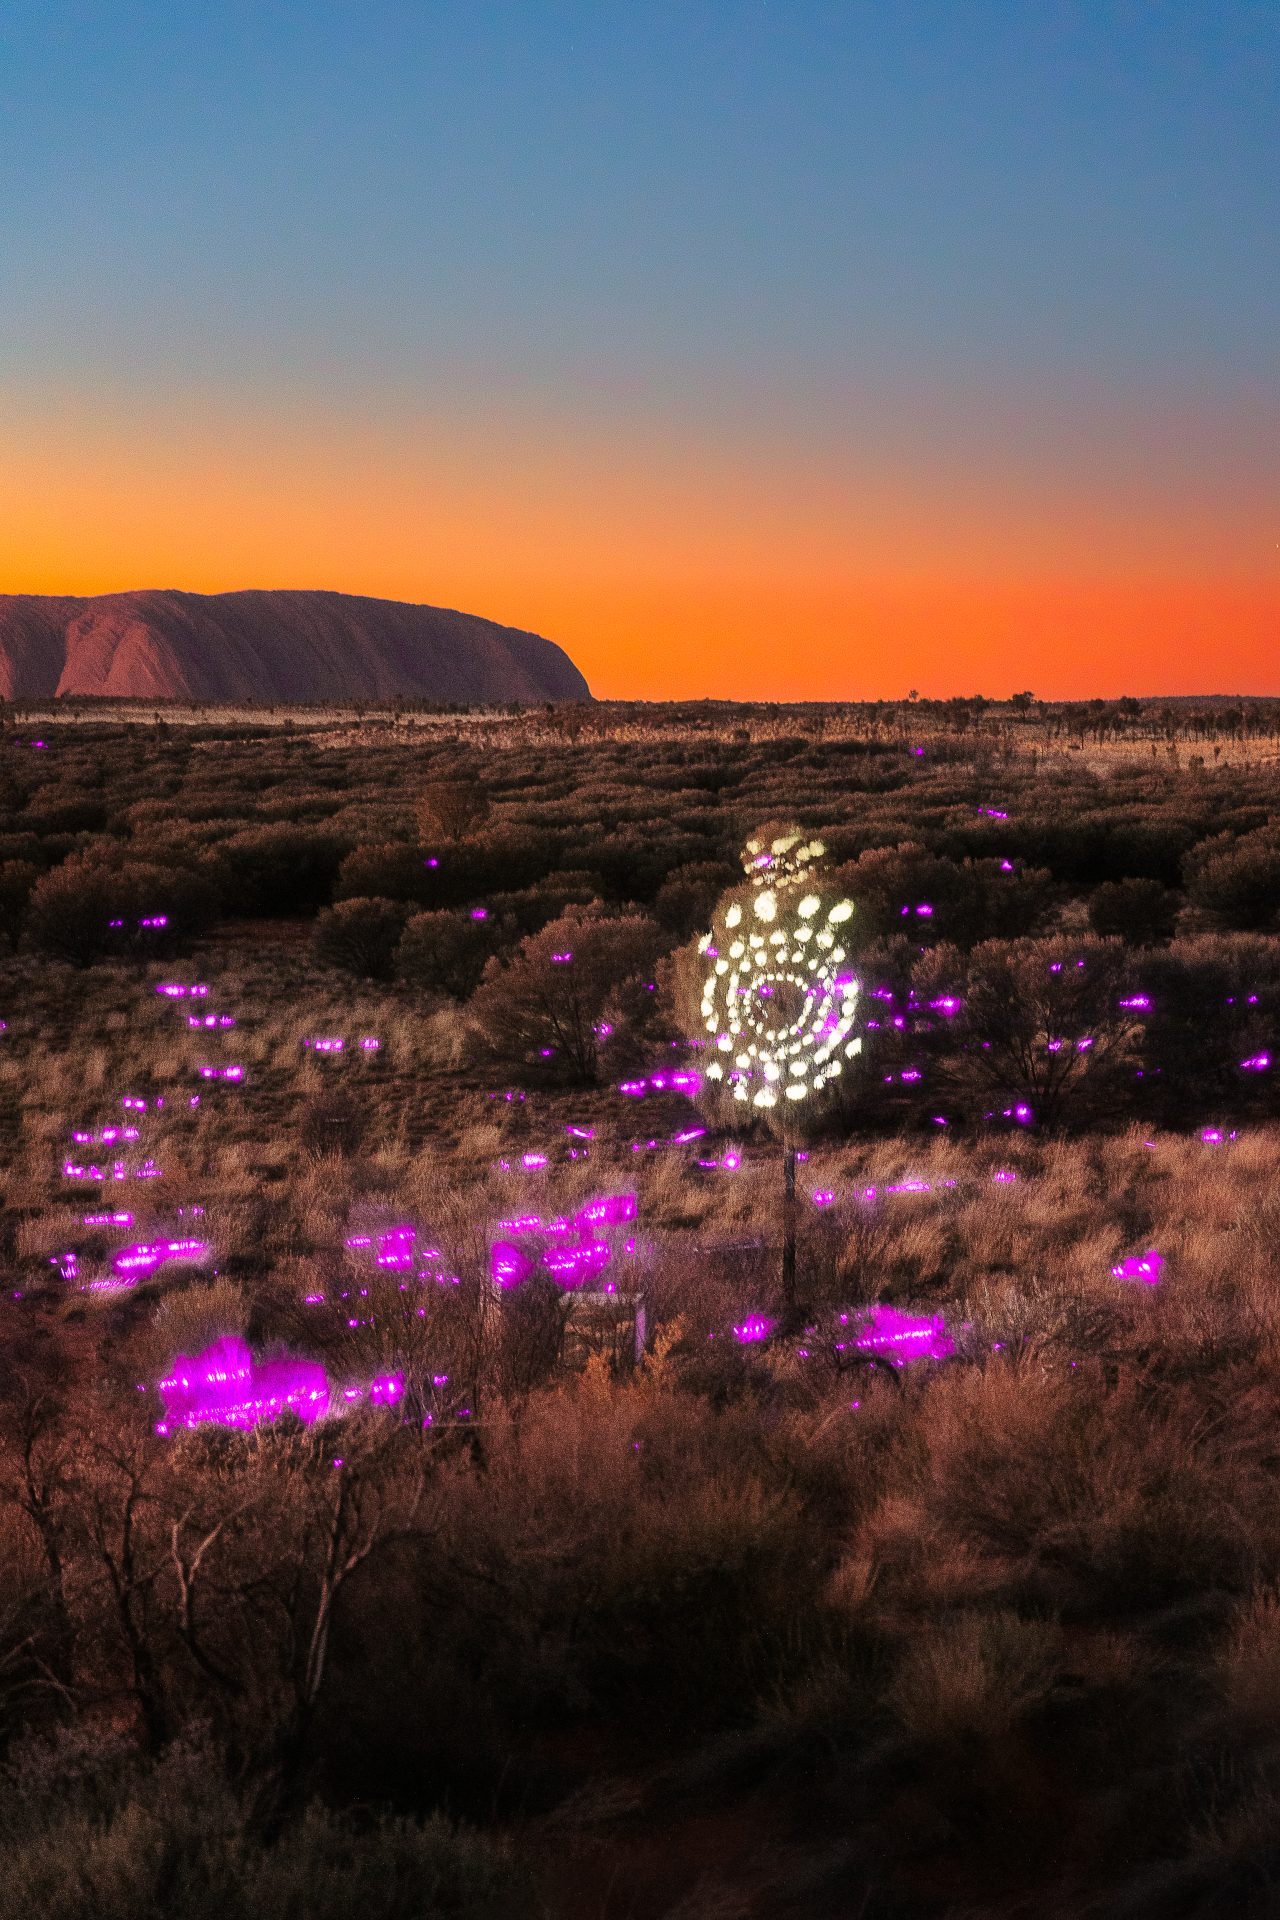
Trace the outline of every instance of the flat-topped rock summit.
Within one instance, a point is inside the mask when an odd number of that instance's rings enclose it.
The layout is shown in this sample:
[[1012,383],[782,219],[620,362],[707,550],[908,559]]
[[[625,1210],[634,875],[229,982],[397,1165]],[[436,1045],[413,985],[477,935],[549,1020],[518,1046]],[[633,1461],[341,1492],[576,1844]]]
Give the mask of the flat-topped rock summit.
[[591,698],[583,676],[560,646],[536,634],[455,610],[320,590],[249,590],[210,595],[164,589],[91,596],[0,595],[0,695],[23,702],[67,695],[203,701],[292,703],[410,698],[461,704],[528,704]]

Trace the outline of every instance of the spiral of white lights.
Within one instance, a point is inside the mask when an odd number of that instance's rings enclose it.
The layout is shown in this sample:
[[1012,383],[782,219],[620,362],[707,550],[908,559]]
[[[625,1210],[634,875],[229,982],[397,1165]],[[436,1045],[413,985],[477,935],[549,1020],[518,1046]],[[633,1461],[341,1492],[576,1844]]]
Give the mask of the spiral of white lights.
[[[704,1069],[705,1079],[727,1085],[736,1100],[767,1110],[784,1101],[798,1103],[820,1090],[861,1052],[861,1036],[851,1036],[860,985],[848,967],[840,931],[854,912],[850,900],[829,903],[805,886],[804,867],[826,851],[820,843],[790,832],[768,843],[751,840],[746,845],[754,894],[732,902],[717,915],[714,930],[699,941],[699,952],[712,963],[702,985],[701,1016],[715,1056]],[[801,1009],[789,1023],[770,1004],[788,988]]]

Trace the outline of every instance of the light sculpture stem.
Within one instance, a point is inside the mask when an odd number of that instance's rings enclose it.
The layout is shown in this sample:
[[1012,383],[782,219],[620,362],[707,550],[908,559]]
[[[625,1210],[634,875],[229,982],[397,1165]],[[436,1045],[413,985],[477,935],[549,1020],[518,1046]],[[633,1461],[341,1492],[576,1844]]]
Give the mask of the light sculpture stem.
[[796,1304],[797,1228],[796,1174],[797,1153],[793,1138],[788,1133],[784,1138],[783,1163],[783,1219],[782,1290],[785,1306],[789,1312]]

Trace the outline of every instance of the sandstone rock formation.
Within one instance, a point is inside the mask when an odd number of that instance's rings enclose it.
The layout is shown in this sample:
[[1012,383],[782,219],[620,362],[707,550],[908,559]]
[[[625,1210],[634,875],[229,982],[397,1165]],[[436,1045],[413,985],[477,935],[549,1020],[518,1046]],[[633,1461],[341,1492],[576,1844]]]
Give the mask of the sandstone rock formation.
[[0,595],[0,696],[26,702],[60,694],[241,703],[378,702],[399,696],[451,703],[493,704],[589,699],[587,682],[560,647],[538,635],[458,611],[324,591],[248,591],[203,595],[172,590],[145,590],[90,597]]

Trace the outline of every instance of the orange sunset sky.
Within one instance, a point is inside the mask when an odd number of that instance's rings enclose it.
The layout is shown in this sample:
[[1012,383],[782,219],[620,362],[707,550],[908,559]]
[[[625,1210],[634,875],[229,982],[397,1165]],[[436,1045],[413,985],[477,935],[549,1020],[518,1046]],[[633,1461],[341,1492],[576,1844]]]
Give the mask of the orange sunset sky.
[[456,606],[541,632],[566,647],[600,697],[822,699],[1033,690],[1039,697],[1280,690],[1280,400],[1274,113],[1277,36],[1178,9],[1159,33],[1134,9],[1061,12],[986,5],[978,43],[947,8],[836,9],[799,2],[794,9],[598,10],[440,7],[428,33],[414,9],[373,6],[364,32],[343,9],[215,10],[203,33],[143,7],[56,35],[20,5],[0,65],[11,188],[0,230],[9,270],[0,316],[0,592],[92,593],[133,588],[321,587]]

